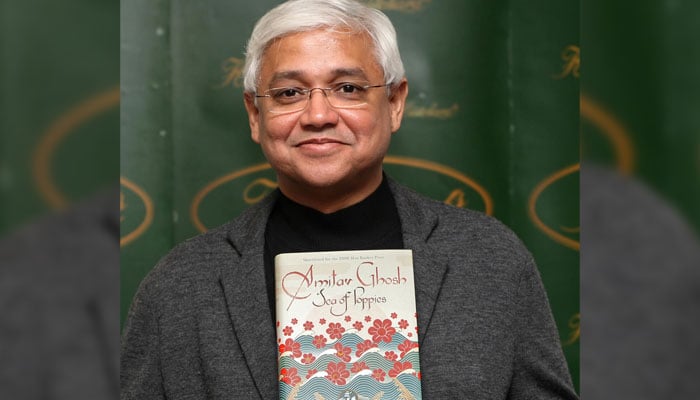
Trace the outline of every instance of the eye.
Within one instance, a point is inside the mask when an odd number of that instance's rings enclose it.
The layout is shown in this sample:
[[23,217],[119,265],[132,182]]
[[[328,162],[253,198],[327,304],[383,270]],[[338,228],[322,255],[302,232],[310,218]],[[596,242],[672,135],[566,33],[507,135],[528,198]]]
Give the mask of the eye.
[[345,82],[339,84],[335,86],[335,91],[340,93],[347,94],[356,94],[363,91],[363,87],[357,84]]
[[288,99],[300,96],[304,94],[302,89],[298,88],[290,87],[284,88],[270,89],[270,94],[273,98],[284,99]]

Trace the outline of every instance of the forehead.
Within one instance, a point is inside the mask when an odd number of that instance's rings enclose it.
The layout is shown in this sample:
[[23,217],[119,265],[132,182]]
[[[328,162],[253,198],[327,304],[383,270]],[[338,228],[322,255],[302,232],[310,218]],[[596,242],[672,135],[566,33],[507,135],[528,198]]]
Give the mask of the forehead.
[[277,39],[267,48],[263,55],[261,66],[260,82],[264,85],[274,83],[281,80],[316,81],[332,80],[348,75],[374,82],[383,78],[383,74],[374,54],[374,46],[370,37],[365,33],[357,33],[332,31],[319,29],[311,31],[291,34]]

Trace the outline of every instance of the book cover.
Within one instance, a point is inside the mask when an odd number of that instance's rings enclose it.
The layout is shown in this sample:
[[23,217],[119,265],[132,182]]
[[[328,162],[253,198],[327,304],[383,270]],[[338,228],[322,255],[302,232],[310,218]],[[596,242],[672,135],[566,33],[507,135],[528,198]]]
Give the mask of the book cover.
[[421,377],[418,346],[418,335],[412,255],[411,250],[365,250],[359,251],[317,252],[279,254],[275,260],[277,335],[280,400],[303,399],[406,400],[421,399]]

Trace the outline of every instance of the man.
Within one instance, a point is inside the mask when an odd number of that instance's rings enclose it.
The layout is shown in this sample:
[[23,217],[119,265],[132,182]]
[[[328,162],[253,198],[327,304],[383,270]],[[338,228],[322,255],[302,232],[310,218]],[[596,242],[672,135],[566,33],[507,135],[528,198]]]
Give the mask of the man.
[[122,364],[122,398],[203,398],[278,399],[274,310],[273,256],[282,252],[405,248],[413,250],[420,347],[422,392],[425,399],[546,399],[575,398],[544,291],[532,258],[512,232],[489,217],[426,199],[383,176],[382,163],[393,133],[399,130],[408,89],[393,27],[385,14],[350,0],[291,0],[271,10],[258,22],[249,40],[244,71],[245,101],[252,135],[277,173],[279,189],[233,221],[175,247],[144,280],[133,303],[123,337]]

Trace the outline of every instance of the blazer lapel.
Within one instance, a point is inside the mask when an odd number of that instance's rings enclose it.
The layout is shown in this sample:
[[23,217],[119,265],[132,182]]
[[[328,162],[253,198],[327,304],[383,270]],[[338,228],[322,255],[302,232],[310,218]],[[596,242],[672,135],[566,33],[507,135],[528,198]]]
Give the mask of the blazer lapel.
[[239,343],[249,370],[261,399],[273,399],[278,398],[276,333],[271,317],[264,272],[264,230],[275,196],[270,196],[262,203],[246,212],[235,226],[230,230],[229,237],[240,258],[225,266],[220,273],[222,285],[234,333]]
[[434,246],[429,243],[430,236],[439,223],[439,218],[430,208],[428,202],[423,198],[409,189],[405,188],[390,180],[390,184],[394,195],[402,226],[402,230],[405,248],[413,250],[414,273],[416,297],[416,306],[418,315],[419,339],[422,342],[428,330],[431,319],[447,268],[447,257]]

